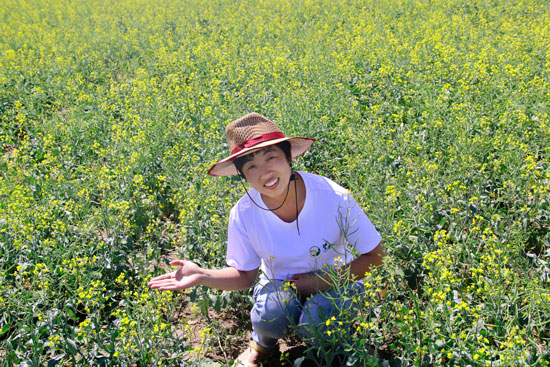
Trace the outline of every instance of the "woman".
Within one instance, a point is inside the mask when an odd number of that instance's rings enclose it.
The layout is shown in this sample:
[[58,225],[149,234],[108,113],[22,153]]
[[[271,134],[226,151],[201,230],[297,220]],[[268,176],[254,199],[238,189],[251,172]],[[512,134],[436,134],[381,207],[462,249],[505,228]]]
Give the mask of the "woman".
[[327,270],[333,267],[348,273],[349,284],[344,286],[346,292],[359,292],[363,289],[360,280],[371,266],[380,266],[384,255],[381,245],[381,238],[367,217],[347,191],[328,179],[314,174],[293,171],[291,167],[292,158],[300,155],[310,148],[315,139],[285,136],[275,124],[257,113],[251,113],[229,124],[226,129],[226,137],[232,155],[212,166],[208,172],[212,176],[240,175],[252,187],[232,208],[228,224],[227,267],[223,269],[204,269],[189,261],[183,260],[172,261],[171,265],[181,267],[175,271],[155,278],[148,284],[153,288],[164,290],[179,290],[199,285],[225,290],[244,290],[252,287],[260,272],[260,278],[254,288],[255,303],[251,312],[252,339],[247,349],[239,356],[238,361],[244,366],[255,366],[272,351],[289,326],[296,325],[300,336],[310,338],[325,325],[326,319],[336,310],[350,308],[346,301],[337,299],[342,289],[332,289]]

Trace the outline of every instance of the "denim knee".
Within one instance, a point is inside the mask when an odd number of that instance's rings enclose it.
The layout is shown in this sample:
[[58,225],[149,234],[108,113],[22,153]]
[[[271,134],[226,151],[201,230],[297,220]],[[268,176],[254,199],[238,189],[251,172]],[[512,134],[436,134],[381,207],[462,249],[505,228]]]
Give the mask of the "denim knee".
[[331,316],[324,314],[330,311],[331,307],[323,307],[317,302],[313,300],[315,298],[320,299],[319,295],[315,295],[305,302],[301,314],[300,313],[297,330],[298,335],[305,341],[311,340],[317,336],[319,332],[323,332],[318,328],[322,327],[322,323]]
[[[364,286],[360,283],[356,282],[338,291],[334,290],[316,294],[306,301],[299,319],[298,328],[298,334],[306,341],[316,338],[330,330],[332,331],[340,329],[344,331],[349,330],[350,321],[358,311],[357,307],[354,307],[353,301],[353,297],[363,292]],[[338,316],[338,320],[329,320],[334,316]]]
[[257,285],[254,291],[255,303],[251,312],[251,319],[253,330],[253,339],[262,346],[269,347],[275,346],[276,340],[283,337],[288,327],[294,324],[299,313],[300,304],[294,291],[290,289],[286,290],[281,281],[281,284],[277,284]]

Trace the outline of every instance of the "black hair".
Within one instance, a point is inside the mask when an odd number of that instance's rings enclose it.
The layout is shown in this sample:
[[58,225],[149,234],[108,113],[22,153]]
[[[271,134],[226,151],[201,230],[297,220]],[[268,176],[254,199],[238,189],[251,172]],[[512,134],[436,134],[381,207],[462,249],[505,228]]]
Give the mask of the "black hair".
[[[234,162],[236,168],[239,175],[244,178],[244,173],[243,175],[242,168],[245,163],[253,159],[253,154],[249,154],[236,158]],[[274,145],[281,149],[284,153],[286,157],[290,166],[292,161],[291,150],[291,144],[287,141],[283,141]]]

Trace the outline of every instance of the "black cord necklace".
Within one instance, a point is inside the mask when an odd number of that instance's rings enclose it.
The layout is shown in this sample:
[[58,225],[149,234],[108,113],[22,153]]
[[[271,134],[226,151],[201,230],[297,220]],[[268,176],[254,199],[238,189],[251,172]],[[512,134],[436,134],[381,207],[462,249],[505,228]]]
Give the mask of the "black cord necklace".
[[239,175],[241,178],[240,182],[249,198],[257,207],[265,211],[270,211],[272,212],[281,208],[284,204],[285,203],[289,193],[289,190],[291,181],[294,181],[295,191],[296,218],[296,223],[298,234],[300,236],[300,232],[298,220],[298,211],[297,188],[296,177],[294,172],[292,172],[287,187],[287,191],[284,199],[282,203],[277,207],[273,209],[265,208],[264,208],[256,203],[252,198],[246,189],[242,181],[244,177],[241,175]]

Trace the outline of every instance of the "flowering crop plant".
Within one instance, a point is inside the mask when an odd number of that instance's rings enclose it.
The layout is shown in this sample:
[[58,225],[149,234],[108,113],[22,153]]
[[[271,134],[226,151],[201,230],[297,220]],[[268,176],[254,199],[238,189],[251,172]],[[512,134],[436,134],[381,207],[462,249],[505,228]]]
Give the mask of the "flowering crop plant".
[[[382,235],[387,257],[384,266],[365,277],[365,294],[352,301],[360,313],[344,323],[337,316],[325,321],[334,328],[316,338],[326,348],[306,347],[298,360],[284,353],[269,365],[371,366],[549,366],[550,351],[550,2],[542,0],[251,0],[235,1],[223,0],[1,0],[0,5],[0,366],[198,366],[210,363],[232,366],[249,328],[247,312],[240,313],[237,328],[223,328],[220,315],[236,309],[250,310],[249,292],[226,293],[199,287],[183,292],[160,292],[147,287],[149,279],[166,271],[168,260],[184,257],[207,267],[224,267],[228,212],[244,191],[235,178],[209,178],[207,168],[227,154],[223,130],[228,122],[254,110],[274,120],[289,136],[310,136],[319,140],[294,167],[326,176],[349,189]],[[202,326],[198,340],[192,333],[194,321],[182,310],[193,309]]]

